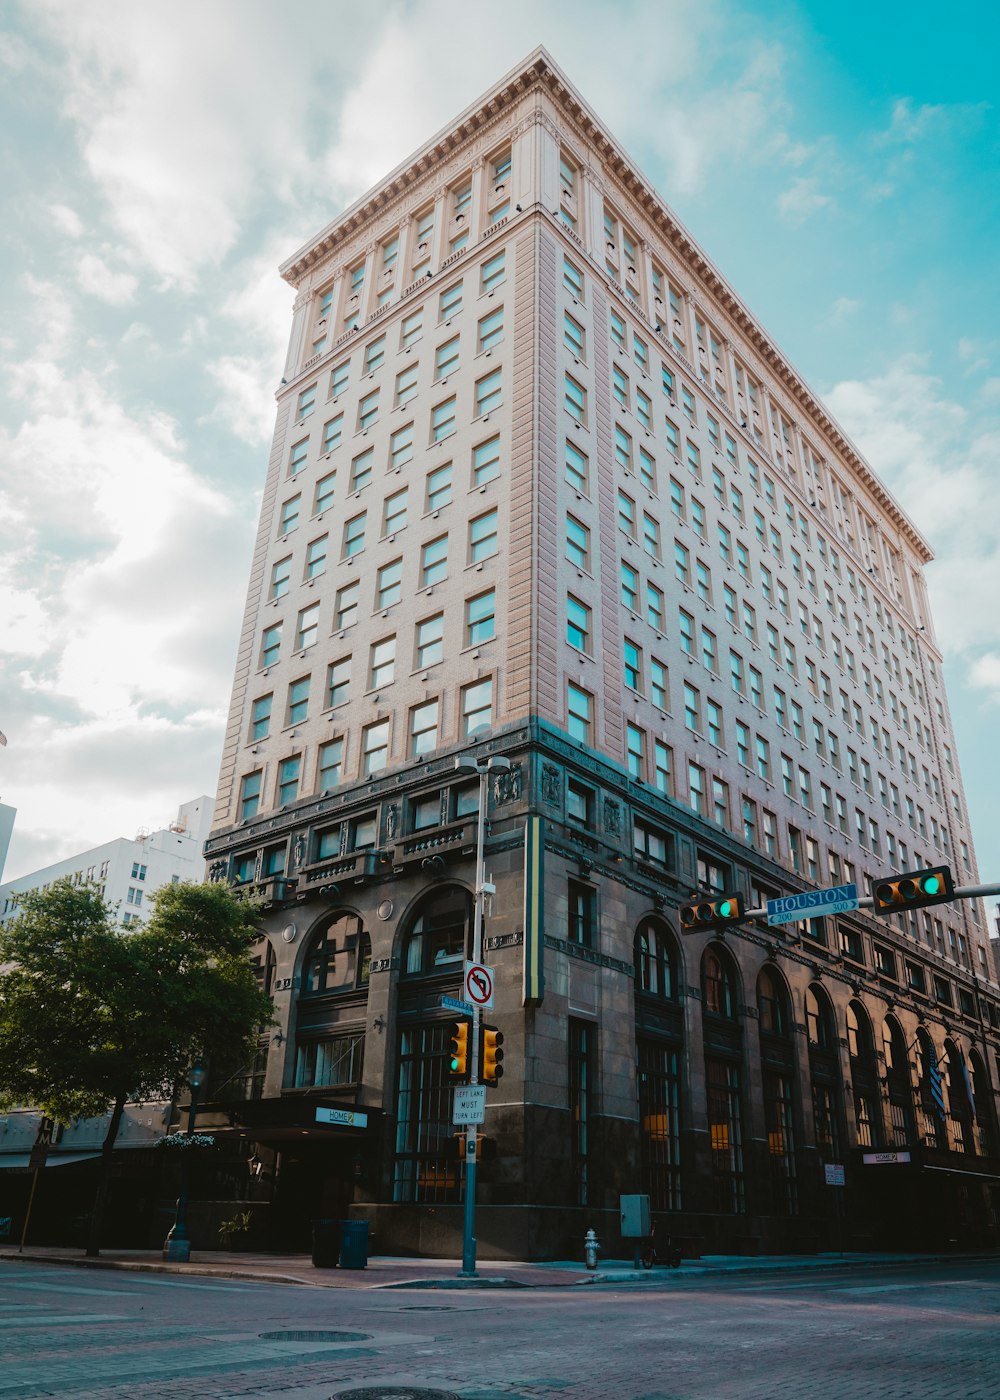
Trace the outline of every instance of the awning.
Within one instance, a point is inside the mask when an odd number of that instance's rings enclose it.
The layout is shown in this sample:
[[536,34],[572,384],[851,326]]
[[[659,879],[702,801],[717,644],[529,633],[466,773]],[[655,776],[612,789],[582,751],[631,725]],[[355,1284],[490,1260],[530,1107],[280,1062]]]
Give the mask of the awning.
[[[90,1160],[96,1160],[102,1154],[93,1152],[85,1153],[50,1153],[46,1159],[45,1166],[49,1167],[71,1165]],[[0,1169],[24,1169],[31,1166],[31,1153],[19,1153],[17,1154],[0,1154]]]

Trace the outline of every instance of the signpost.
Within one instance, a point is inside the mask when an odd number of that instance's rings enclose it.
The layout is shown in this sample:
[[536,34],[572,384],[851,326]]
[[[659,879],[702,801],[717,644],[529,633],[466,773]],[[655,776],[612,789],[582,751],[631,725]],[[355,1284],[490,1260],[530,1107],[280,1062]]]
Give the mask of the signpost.
[[857,885],[852,883],[817,891],[810,891],[767,901],[766,909],[768,926],[778,926],[791,922],[858,910],[860,906]]

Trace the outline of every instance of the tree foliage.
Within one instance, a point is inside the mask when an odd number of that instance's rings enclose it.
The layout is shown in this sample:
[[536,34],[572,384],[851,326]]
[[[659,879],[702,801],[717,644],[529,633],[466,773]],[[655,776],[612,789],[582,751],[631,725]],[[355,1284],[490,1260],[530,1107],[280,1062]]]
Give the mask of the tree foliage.
[[137,928],[122,928],[95,888],[59,880],[47,890],[26,893],[20,914],[0,935],[0,1100],[0,1106],[29,1105],[58,1121],[105,1114],[120,1102],[153,1098],[169,1092],[199,1057],[223,1060],[250,1059],[260,1026],[272,1019],[270,1002],[258,988],[248,953],[256,933],[252,910],[220,885],[166,885],[153,897],[151,918]]

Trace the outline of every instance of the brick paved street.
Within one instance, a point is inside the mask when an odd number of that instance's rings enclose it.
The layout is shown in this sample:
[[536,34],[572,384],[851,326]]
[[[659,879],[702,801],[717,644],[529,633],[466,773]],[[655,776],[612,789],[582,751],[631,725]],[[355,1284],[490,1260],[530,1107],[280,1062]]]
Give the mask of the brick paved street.
[[[144,1274],[82,1271],[61,1265],[0,1264],[0,1400],[59,1395],[104,1400],[159,1400],[164,1397],[320,1400],[360,1386],[414,1385],[451,1392],[467,1400],[742,1400],[996,1400],[1000,1391],[1000,1263],[990,1260],[875,1269],[825,1269],[804,1273],[687,1278],[664,1274],[654,1281],[615,1287],[455,1291],[405,1289],[335,1290]],[[261,1334],[296,1333],[285,1340]]]

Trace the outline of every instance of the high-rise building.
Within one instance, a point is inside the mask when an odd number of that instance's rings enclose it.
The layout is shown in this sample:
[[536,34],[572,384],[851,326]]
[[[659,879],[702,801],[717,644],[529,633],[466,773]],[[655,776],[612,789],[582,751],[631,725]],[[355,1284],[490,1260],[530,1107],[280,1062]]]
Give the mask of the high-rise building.
[[983,1228],[990,1219],[1000,998],[981,905],[957,900],[885,919],[862,911],[771,928],[760,918],[725,933],[682,933],[677,910],[695,893],[739,891],[751,909],[781,895],[855,883],[864,897],[874,877],[948,863],[959,887],[977,881],[968,816],[924,582],[930,547],[803,379],[548,55],[540,49],[297,252],[281,270],[298,292],[251,574],[209,856],[211,877],[257,890],[266,902],[258,961],[278,1017],[250,1074],[212,1092],[202,1121],[252,1146],[278,1246],[304,1239],[308,1218],[349,1202],[372,1219],[380,1247],[457,1253],[462,1175],[451,1149],[450,1038],[470,939],[479,785],[455,760],[509,759],[490,776],[485,860],[491,886],[485,929],[507,1071],[488,1095],[477,1226],[481,1254],[576,1252],[588,1224],[614,1239],[619,1193],[643,1192],[690,1249],[809,1248],[842,1240],[907,1244]]
[[181,881],[200,881],[204,875],[203,846],[210,829],[214,803],[212,797],[205,795],[180,805],[176,820],[166,827],[151,831],[142,828],[133,839],[118,837],[0,885],[0,926],[16,917],[24,894],[30,890],[46,889],[58,879],[68,879],[77,884],[92,883],[98,886],[107,904],[117,907],[124,924],[142,921],[151,896],[164,884]]

